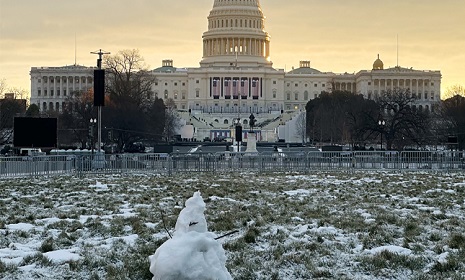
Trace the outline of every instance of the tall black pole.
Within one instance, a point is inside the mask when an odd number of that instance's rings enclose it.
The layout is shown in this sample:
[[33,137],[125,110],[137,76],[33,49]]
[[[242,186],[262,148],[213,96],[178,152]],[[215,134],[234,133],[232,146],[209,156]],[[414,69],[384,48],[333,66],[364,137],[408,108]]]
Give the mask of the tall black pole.
[[[101,132],[102,116],[101,118],[102,105],[99,105],[97,106],[98,110],[98,152],[100,152],[101,146]],[[104,54],[110,54],[110,52],[105,52],[100,49],[99,51],[91,52],[91,54],[96,54],[100,57],[97,60],[97,67],[100,71],[101,70],[102,64],[102,58]],[[94,78],[94,82],[95,84],[95,80]],[[95,91],[94,94],[95,96]]]

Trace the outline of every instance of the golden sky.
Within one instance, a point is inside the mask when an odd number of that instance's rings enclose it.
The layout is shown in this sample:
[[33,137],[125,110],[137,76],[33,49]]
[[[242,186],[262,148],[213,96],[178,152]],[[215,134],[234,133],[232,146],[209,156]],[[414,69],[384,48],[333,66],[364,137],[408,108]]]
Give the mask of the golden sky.
[[[275,67],[288,70],[299,65],[299,60],[310,60],[312,67],[324,72],[351,73],[370,69],[378,53],[386,68],[397,65],[397,36],[399,40],[399,66],[422,70],[440,70],[442,74],[442,91],[455,84],[465,85],[465,0],[261,0],[261,5],[266,18],[266,30],[271,36],[271,58]],[[114,53],[124,49],[138,49],[151,69],[159,67],[163,59],[173,59],[175,67],[198,67],[202,56],[202,33],[207,30],[207,17],[213,5],[214,0],[0,0],[0,79],[5,79],[8,86],[30,90],[29,72],[31,67],[73,65],[76,60],[79,65],[95,66],[97,57],[89,53],[101,49]]]

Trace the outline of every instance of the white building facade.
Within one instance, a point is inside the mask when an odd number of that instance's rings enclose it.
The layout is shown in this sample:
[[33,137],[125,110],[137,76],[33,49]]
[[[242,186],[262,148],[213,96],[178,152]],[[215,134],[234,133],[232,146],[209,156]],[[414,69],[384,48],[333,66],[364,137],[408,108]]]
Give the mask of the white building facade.
[[89,89],[93,88],[93,71],[95,68],[76,65],[71,66],[57,67],[32,67],[30,72],[31,86],[31,97],[30,104],[36,104],[41,112],[50,111],[62,111],[66,102],[67,97],[74,91],[86,91]]
[[[395,88],[409,88],[418,99],[418,104],[412,105],[428,110],[432,109],[432,104],[440,100],[441,71],[421,71],[399,67],[385,69],[379,57],[375,60],[372,70],[362,70],[355,74],[324,72],[311,68],[310,61],[301,61],[299,67],[288,72],[282,69],[274,69],[271,60],[271,37],[265,30],[265,18],[260,6],[259,0],[214,0],[213,7],[208,17],[208,29],[203,35],[203,55],[198,68],[175,68],[172,60],[163,60],[162,66],[151,71],[156,79],[152,89],[155,97],[173,100],[186,124],[192,126],[194,133],[193,138],[213,137],[217,135],[231,137],[233,124],[239,118],[241,123],[246,125],[250,113],[254,113],[262,130],[259,134],[262,141],[276,141],[279,126],[283,126],[305,109],[307,102],[318,97],[323,92],[331,92],[335,90],[345,90],[373,98],[384,90]],[[61,110],[63,103],[71,90],[80,90],[92,87],[93,67],[69,66],[65,67],[31,67],[31,104],[37,104],[41,111],[50,110]]]

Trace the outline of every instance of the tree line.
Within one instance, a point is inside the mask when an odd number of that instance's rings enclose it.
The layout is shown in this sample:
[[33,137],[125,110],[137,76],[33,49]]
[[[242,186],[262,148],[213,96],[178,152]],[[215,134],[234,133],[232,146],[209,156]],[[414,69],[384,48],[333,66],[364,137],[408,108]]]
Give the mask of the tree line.
[[367,99],[360,95],[345,91],[335,91],[331,93],[324,92],[318,97],[308,102],[306,106],[306,135],[310,142],[317,143],[340,144],[349,144],[356,149],[374,149],[401,150],[405,148],[423,148],[436,145],[447,145],[452,148],[465,149],[465,97],[459,92],[447,99],[427,107],[416,104],[417,97],[407,89],[394,88],[396,89],[383,91],[372,100]]

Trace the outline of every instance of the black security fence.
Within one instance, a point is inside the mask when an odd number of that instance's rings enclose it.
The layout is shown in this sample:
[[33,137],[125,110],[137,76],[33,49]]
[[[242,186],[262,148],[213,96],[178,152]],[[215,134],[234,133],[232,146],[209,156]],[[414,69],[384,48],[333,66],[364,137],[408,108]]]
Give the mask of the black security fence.
[[465,171],[465,152],[457,151],[361,151],[353,152],[349,151],[335,152],[280,152],[258,153],[235,153],[226,151],[215,153],[183,153],[161,154],[118,154],[106,155],[100,154],[84,155],[66,155],[15,157],[0,157],[0,178],[28,176],[62,175],[108,174],[145,172],[169,175],[188,172],[235,172],[239,171],[262,172],[304,172],[309,173],[315,170],[402,170]]

